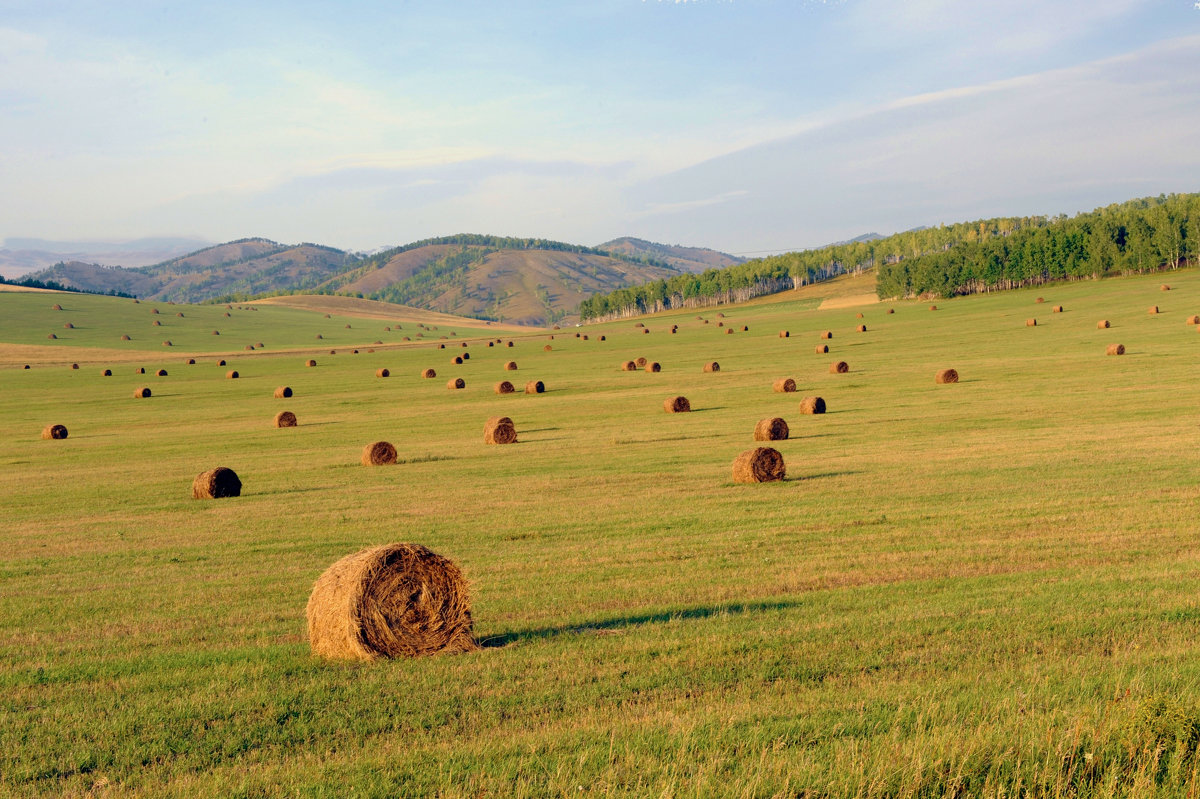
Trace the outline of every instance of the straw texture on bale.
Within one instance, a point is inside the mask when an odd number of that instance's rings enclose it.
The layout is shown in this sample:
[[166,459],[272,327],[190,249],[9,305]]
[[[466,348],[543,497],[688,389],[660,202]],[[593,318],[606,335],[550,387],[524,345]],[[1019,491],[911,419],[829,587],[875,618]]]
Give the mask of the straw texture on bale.
[[773,386],[774,393],[787,393],[796,391],[796,384],[794,379],[790,378],[779,378],[774,381]]
[[361,459],[362,465],[367,466],[387,465],[396,463],[397,457],[397,450],[390,442],[378,441],[365,446],[362,452]]
[[517,435],[514,424],[511,418],[504,416],[490,417],[485,423],[484,434],[484,440],[486,444],[509,444],[517,442]]
[[386,378],[390,376],[390,371],[386,368],[378,368],[375,373],[376,377],[381,378]]
[[290,411],[281,411],[274,416],[274,423],[277,428],[294,427],[298,424],[296,415]]
[[817,345],[814,351],[818,354],[826,354],[830,351],[828,345]]
[[68,436],[68,430],[64,425],[58,424],[52,424],[45,427],[42,431],[41,438],[47,440],[55,440],[66,439]]
[[240,496],[242,484],[236,473],[232,469],[225,467],[218,467],[199,474],[193,481],[192,495],[194,499],[215,499]]
[[400,543],[366,549],[337,561],[316,580],[306,608],[309,640],[313,653],[324,658],[371,661],[381,658],[411,657],[472,651],[479,648],[473,637],[468,586],[458,566],[420,545]]
[[447,382],[447,388],[452,390],[461,389],[465,388],[465,380],[462,378],[453,378]]
[[761,419],[756,425],[754,432],[754,441],[763,441],[786,440],[789,436],[789,429],[785,419],[778,417]]
[[720,371],[720,367],[719,363],[714,361],[715,362],[709,362],[704,364],[703,371],[707,373],[714,373]]
[[422,371],[421,376],[423,378],[436,378],[436,371],[431,368],[427,368]]
[[500,381],[495,385],[494,390],[496,394],[507,394],[514,393],[515,389],[512,383],[508,381]]
[[844,361],[838,361],[830,365],[830,372],[839,374],[848,372],[849,368],[848,363]]
[[661,365],[657,362],[649,362],[645,367],[645,371],[650,372],[656,373],[661,371]]
[[1037,326],[1037,321],[1034,317],[1026,320],[1025,325],[1029,327]]
[[645,367],[648,361],[645,357],[638,357],[635,361],[637,367],[641,368]]
[[952,368],[944,369],[937,372],[935,378],[935,383],[940,384],[947,384],[959,382],[959,376],[956,370]]
[[667,413],[674,413],[691,412],[690,403],[685,396],[676,396],[664,400],[664,408]]
[[777,450],[767,447],[757,447],[743,452],[734,460],[732,474],[734,483],[757,483],[783,480],[786,472],[783,457]]
[[274,391],[274,398],[288,398],[292,397],[293,393],[291,388],[287,386],[279,386]]
[[151,396],[151,389],[148,387],[142,387],[135,390],[134,395],[135,398],[147,398]]
[[1118,355],[1125,355],[1125,347],[1121,344],[1111,344],[1107,347],[1106,354],[1111,356]]
[[229,370],[226,375],[227,379],[236,379],[240,377],[238,371],[234,370]]
[[800,412],[807,415],[822,414],[826,413],[826,404],[822,397],[816,396],[804,397],[800,404]]
[[1107,329],[1111,326],[1109,320],[1101,320],[1097,322],[1097,329]]
[[515,361],[507,361],[504,366],[505,370],[510,371],[515,371],[519,368]]
[[525,388],[525,394],[537,394],[544,393],[545,389],[544,383],[540,380],[528,381]]

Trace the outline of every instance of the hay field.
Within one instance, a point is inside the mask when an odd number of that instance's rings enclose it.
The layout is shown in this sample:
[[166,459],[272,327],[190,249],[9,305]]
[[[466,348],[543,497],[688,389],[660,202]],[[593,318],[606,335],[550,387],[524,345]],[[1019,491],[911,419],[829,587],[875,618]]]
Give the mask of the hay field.
[[[25,371],[4,344],[0,356],[0,794],[99,796],[696,796],[1195,795],[1200,737],[1199,405],[1195,397],[1200,333],[1184,319],[1200,311],[1200,274],[1169,276],[1093,282],[929,303],[897,302],[822,312],[812,298],[728,308],[647,317],[648,335],[629,321],[514,338],[514,348],[471,342],[466,363],[450,364],[459,342],[395,343],[366,352],[384,323],[263,305],[227,320],[233,340],[208,334],[224,307],[159,306],[163,325],[202,320],[163,349],[145,302],[70,297],[53,313],[49,295],[0,295],[0,340],[50,354]],[[459,565],[470,582],[479,652],[353,665],[313,659],[305,637],[305,606],[316,577],[345,554],[395,541],[422,544]],[[786,419],[786,481],[737,486],[730,469],[762,418]],[[192,479],[217,465],[234,469],[244,485],[237,499],[192,500]],[[483,426],[493,415],[513,418],[519,444],[487,446]],[[520,381],[543,380],[545,394],[493,393],[512,359]],[[360,466],[362,447],[383,439],[398,448],[396,465]],[[620,371],[638,356],[663,364],[661,373]],[[827,414],[800,415],[801,399],[824,397]],[[687,396],[691,413],[665,414],[664,399]],[[49,423],[65,424],[69,439],[41,440]],[[954,367],[961,382],[936,386],[935,372]],[[279,410],[295,412],[297,428],[273,427]],[[774,393],[773,380],[794,377],[796,393]]]

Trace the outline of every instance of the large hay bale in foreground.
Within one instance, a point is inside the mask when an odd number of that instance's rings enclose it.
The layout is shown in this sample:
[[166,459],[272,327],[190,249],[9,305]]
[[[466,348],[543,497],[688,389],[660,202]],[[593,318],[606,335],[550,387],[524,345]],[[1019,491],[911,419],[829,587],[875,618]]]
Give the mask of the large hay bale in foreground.
[[514,371],[518,370],[518,364],[514,361],[507,361],[504,366],[504,369],[508,371]]
[[41,438],[45,440],[59,440],[68,438],[68,430],[64,425],[58,424],[52,424],[46,426],[42,431]]
[[774,393],[786,393],[795,392],[797,387],[794,379],[790,378],[779,378],[774,381],[773,386]]
[[525,394],[539,394],[545,392],[545,387],[543,382],[539,380],[528,381],[525,388]]
[[377,378],[386,378],[390,376],[390,371],[386,368],[380,368],[376,370],[375,374]]
[[370,661],[381,658],[409,657],[474,651],[478,648],[473,636],[468,585],[457,565],[420,545],[400,543],[366,549],[338,560],[316,580],[305,611],[312,653],[326,658]]
[[512,383],[505,380],[497,383],[494,388],[495,394],[509,394],[514,393],[515,389]]
[[1097,329],[1107,329],[1111,326],[1109,320],[1101,320],[1097,322]]
[[785,419],[778,417],[761,419],[756,425],[754,432],[754,440],[759,441],[787,440],[789,436],[789,429]]
[[456,378],[453,378],[447,382],[447,388],[454,390],[465,388],[465,380],[460,377]]
[[490,417],[485,423],[484,434],[484,440],[486,444],[509,444],[517,442],[517,435],[513,421],[508,417],[504,416]]
[[661,371],[661,365],[657,362],[649,362],[645,367],[645,372],[650,372],[657,373]]
[[709,362],[704,364],[703,371],[706,373],[714,373],[720,371],[720,367],[719,363],[714,361],[715,362]]
[[844,361],[838,361],[830,365],[830,372],[833,373],[840,374],[847,373],[849,369],[848,363]]
[[365,446],[362,452],[361,459],[362,465],[367,466],[387,465],[397,463],[397,450],[389,441],[377,441]]
[[949,384],[959,382],[959,376],[956,370],[952,368],[939,370],[935,376],[935,384]]
[[732,476],[735,483],[756,483],[782,480],[786,473],[783,457],[777,450],[767,447],[759,447],[744,451],[733,462]]
[[142,387],[135,390],[134,395],[135,398],[149,398],[151,395],[151,389],[148,387]]
[[676,396],[664,400],[664,410],[669,413],[676,413],[691,412],[690,403],[686,397],[680,396]]
[[214,499],[240,496],[242,485],[241,481],[232,469],[225,467],[217,467],[200,474],[194,479],[192,493],[194,499]]
[[801,413],[807,415],[824,414],[826,411],[826,404],[822,397],[816,396],[810,396],[804,398],[801,402],[799,408]]
[[274,416],[274,424],[277,428],[294,427],[298,425],[297,417],[292,411],[281,411]]
[[421,372],[421,377],[426,379],[433,378],[437,377],[436,371],[432,368],[426,368]]
[[291,388],[287,386],[279,386],[274,391],[274,398],[288,398],[292,397],[293,393]]
[[1125,348],[1123,344],[1110,344],[1106,350],[1106,354],[1110,356],[1119,356],[1125,354]]

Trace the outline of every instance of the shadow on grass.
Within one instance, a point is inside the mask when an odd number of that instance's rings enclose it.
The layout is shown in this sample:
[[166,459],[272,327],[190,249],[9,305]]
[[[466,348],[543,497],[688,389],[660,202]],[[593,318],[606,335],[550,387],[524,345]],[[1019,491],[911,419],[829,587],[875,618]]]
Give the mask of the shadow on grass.
[[725,406],[708,406],[701,408],[692,408],[690,413],[701,413],[711,411],[722,410],[726,409]]
[[611,632],[648,624],[662,624],[675,621],[701,620],[715,617],[785,610],[800,606],[800,600],[785,601],[766,601],[705,606],[680,610],[641,614],[574,625],[566,625],[521,631],[502,633],[481,639],[479,643],[482,648],[500,648],[527,641],[550,639],[561,635]]
[[546,427],[544,428],[538,428],[520,431],[527,433],[535,433],[540,432],[557,431],[562,428],[556,427]]
[[862,473],[858,471],[842,471],[838,472],[830,472],[797,476],[785,478],[785,481],[797,481],[797,482],[817,479],[830,478],[858,475]]
[[692,440],[712,439],[724,437],[724,434],[716,433],[706,434],[688,436],[682,436],[664,437],[645,439],[629,439],[621,438],[612,440],[615,445],[645,444]]

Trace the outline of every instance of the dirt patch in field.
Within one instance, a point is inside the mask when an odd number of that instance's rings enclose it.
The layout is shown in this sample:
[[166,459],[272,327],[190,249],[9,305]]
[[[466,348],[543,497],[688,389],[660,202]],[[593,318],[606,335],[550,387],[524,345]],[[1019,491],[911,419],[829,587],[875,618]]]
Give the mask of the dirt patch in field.
[[876,304],[881,301],[876,294],[871,293],[869,294],[860,294],[838,297],[832,297],[824,299],[819,306],[818,310],[838,309]]

